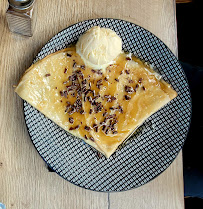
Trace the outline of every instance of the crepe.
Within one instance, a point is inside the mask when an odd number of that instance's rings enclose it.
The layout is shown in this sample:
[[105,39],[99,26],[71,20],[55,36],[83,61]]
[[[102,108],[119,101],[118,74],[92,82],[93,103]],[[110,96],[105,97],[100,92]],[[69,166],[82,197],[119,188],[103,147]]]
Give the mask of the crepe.
[[137,128],[151,115],[177,96],[177,92],[172,89],[170,85],[161,79],[159,75],[152,70],[152,68],[145,64],[137,58],[125,53],[121,53],[114,61],[114,64],[109,65],[105,70],[96,70],[86,66],[82,59],[76,52],[75,46],[59,51],[48,56],[32,65],[24,74],[16,88],[15,91],[19,96],[41,112],[47,117],[64,129],[70,133],[82,139],[103,154],[108,158],[112,155],[120,144]]

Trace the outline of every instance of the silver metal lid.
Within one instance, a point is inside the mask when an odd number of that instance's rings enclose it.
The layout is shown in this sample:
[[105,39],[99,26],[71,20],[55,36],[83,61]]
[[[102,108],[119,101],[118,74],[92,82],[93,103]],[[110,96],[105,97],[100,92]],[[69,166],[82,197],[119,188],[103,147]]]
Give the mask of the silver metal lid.
[[27,9],[34,3],[34,0],[8,0],[10,6],[14,7],[14,8],[22,10]]

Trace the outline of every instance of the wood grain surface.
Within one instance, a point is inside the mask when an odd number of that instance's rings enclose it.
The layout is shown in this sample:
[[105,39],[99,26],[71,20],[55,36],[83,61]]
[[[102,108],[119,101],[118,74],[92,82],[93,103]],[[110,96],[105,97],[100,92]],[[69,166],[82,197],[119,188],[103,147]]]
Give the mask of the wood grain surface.
[[145,28],[153,33],[157,36],[177,55],[177,46],[175,4],[174,0],[110,0],[74,0],[49,0],[45,1],[41,0],[36,1],[37,20],[34,35],[30,38],[24,37],[14,34],[9,31],[5,17],[5,13],[8,5],[6,0],[0,0],[0,120],[0,202],[4,203],[7,209],[93,209],[165,209],[184,209],[183,188],[182,157],[181,151],[177,158],[166,171],[149,183],[139,188],[124,192],[116,193],[102,193],[85,190],[66,181],[53,172],[48,171],[44,162],[35,149],[28,135],[24,119],[22,101],[14,92],[12,85],[17,83],[25,70],[31,65],[33,59],[48,40],[61,30],[74,23],[84,20],[93,18],[106,17],[119,18],[133,22]]

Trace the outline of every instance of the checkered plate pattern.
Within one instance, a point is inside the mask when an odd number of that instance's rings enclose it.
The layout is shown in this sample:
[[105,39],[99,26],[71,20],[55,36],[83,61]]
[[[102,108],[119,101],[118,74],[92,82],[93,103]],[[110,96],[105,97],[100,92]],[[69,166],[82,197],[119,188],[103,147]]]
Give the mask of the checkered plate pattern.
[[24,110],[26,125],[32,141],[37,150],[48,166],[65,179],[74,184],[87,189],[104,192],[119,191],[123,191],[138,187],[148,182],[156,177],[166,169],[173,161],[181,149],[186,138],[189,127],[191,115],[191,100],[189,88],[186,77],[180,64],[177,59],[167,46],[154,35],[140,26],[134,24],[123,20],[102,18],[80,22],[70,26],[57,34],[44,46],[36,57],[33,63],[43,58],[49,54],[60,50],[77,41],[78,37],[91,27],[97,25],[114,30],[123,40],[123,50],[130,52],[141,59],[153,65],[155,70],[159,73],[166,82],[170,83],[179,95],[173,100],[145,121],[143,125],[129,138],[125,145],[121,145],[117,151],[107,160],[104,156],[98,158],[95,150],[81,140],[71,135],[47,118],[41,113],[24,101]]

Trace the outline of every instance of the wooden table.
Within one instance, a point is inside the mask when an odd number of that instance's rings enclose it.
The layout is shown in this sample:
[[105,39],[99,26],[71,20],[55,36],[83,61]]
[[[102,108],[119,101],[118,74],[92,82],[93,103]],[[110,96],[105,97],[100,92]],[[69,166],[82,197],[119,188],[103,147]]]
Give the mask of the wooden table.
[[87,19],[93,18],[108,17],[123,19],[133,22],[149,30],[157,36],[177,55],[176,12],[175,0],[127,0],[123,1],[113,0],[110,1],[106,0],[58,0],[48,1],[38,0],[36,5],[38,14],[36,28],[33,37],[28,38],[13,34],[8,29],[5,14],[7,7],[7,0],[0,0],[0,80],[0,150],[0,202],[4,203],[8,208],[22,209],[26,208],[33,209],[81,209],[85,208],[90,209],[156,209],[179,209],[184,208],[183,183],[182,160],[182,152],[167,170],[154,180],[139,188],[124,192],[116,193],[102,193],[85,190],[66,181],[53,172],[49,172],[44,162],[39,155],[33,145],[28,135],[25,124],[22,105],[22,101],[14,92],[12,85],[17,83],[23,73],[30,65],[42,46],[54,35],[71,24]]

